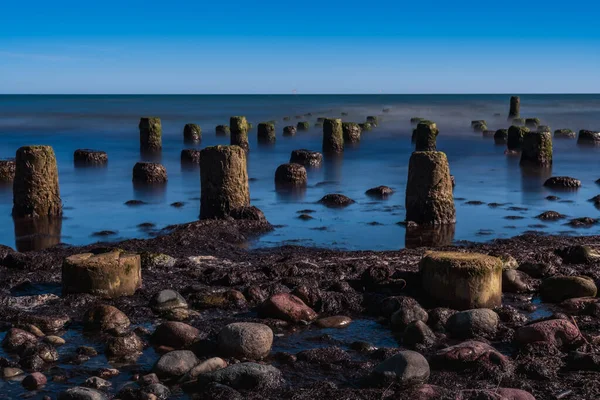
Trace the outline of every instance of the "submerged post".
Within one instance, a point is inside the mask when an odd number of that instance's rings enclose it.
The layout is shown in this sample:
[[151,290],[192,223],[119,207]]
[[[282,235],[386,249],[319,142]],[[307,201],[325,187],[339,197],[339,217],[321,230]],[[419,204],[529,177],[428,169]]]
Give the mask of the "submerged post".
[[13,185],[13,217],[35,217],[58,216],[62,215],[62,204],[60,196],[56,158],[51,146],[25,146],[17,149],[15,163],[15,175]]
[[161,122],[160,118],[156,117],[144,117],[140,119],[139,127],[140,133],[140,149],[143,151],[147,151],[151,152],[160,151],[162,148],[162,129]]
[[250,202],[246,160],[246,153],[240,146],[215,146],[202,149],[200,157],[201,196],[200,219],[225,218],[234,209],[241,207],[249,206]]
[[418,124],[415,134],[416,151],[436,151],[436,140],[439,133],[437,126],[434,122],[428,121],[423,121]]
[[515,118],[519,118],[520,116],[520,97],[516,96],[512,96],[510,100],[510,108],[509,113],[508,120],[511,121]]
[[342,123],[342,119],[325,119],[323,123],[323,153],[339,153],[343,152],[344,148],[344,143]]
[[231,145],[238,146],[245,150],[246,152],[249,151],[248,134],[249,129],[247,119],[243,116],[234,116],[230,118],[230,133],[231,131],[230,143]]
[[529,165],[534,166],[547,167],[552,165],[553,155],[552,137],[550,132],[530,132],[525,134],[523,140],[520,164],[523,165]]

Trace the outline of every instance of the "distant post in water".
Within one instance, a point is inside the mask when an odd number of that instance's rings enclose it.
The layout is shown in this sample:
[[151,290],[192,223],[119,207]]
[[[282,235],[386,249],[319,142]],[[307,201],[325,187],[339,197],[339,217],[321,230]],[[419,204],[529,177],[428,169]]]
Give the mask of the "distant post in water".
[[156,152],[162,150],[162,127],[160,118],[156,117],[142,117],[139,124],[140,136],[140,147],[141,151]]
[[423,121],[418,124],[416,131],[415,139],[416,145],[416,151],[436,151],[436,140],[439,133],[437,126],[434,122],[428,121]]
[[230,143],[231,145],[240,147],[247,152],[249,151],[248,134],[248,122],[244,116],[234,116],[230,118],[230,133],[231,131]]
[[452,183],[448,162],[445,153],[437,151],[416,151],[411,156],[409,163],[408,181],[406,191],[406,221],[411,221],[421,225],[433,225],[454,224],[456,220]]
[[240,146],[215,146],[202,149],[200,157],[201,196],[200,219],[226,218],[232,210],[250,205],[250,200],[246,159],[246,152]]
[[55,155],[51,146],[25,146],[17,149],[15,163],[15,175],[13,185],[13,217],[39,217],[62,216],[62,204],[60,196],[57,165]]
[[258,124],[257,131],[257,137],[259,143],[274,143],[276,140],[275,125],[270,122],[263,122]]
[[531,132],[524,134],[520,164],[523,165],[527,165],[543,167],[548,167],[552,165],[553,155],[552,137],[550,132],[544,131],[546,132]]
[[342,123],[342,119],[325,119],[323,123],[323,153],[342,153],[344,149],[344,143]]
[[512,96],[510,100],[510,108],[509,113],[508,120],[511,121],[515,118],[519,118],[520,116],[520,97],[516,96]]

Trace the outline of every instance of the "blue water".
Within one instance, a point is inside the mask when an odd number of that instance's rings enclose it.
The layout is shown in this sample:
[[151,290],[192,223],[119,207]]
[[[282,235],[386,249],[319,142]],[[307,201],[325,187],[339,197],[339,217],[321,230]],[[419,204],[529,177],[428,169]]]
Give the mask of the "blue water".
[[[252,242],[251,246],[273,246],[285,243],[352,249],[399,249],[407,243],[405,228],[397,224],[404,219],[404,195],[409,157],[412,151],[410,118],[417,116],[435,120],[440,130],[438,149],[447,153],[456,184],[457,223],[451,239],[485,241],[533,230],[549,233],[589,234],[600,233],[600,226],[575,230],[560,222],[542,222],[532,217],[546,210],[554,210],[572,217],[598,217],[598,210],[587,200],[600,192],[595,180],[599,178],[600,148],[580,148],[571,140],[555,141],[552,175],[570,175],[582,180],[582,188],[575,192],[552,193],[541,185],[550,174],[528,175],[519,166],[519,157],[506,157],[503,146],[494,146],[493,139],[485,138],[470,129],[470,120],[487,119],[489,129],[507,128],[509,95],[329,95],[325,96],[0,96],[0,157],[13,157],[18,147],[31,144],[53,145],[57,158],[65,218],[59,223],[45,229],[54,235],[38,243],[36,247],[57,243],[84,244],[99,241],[92,233],[105,230],[117,231],[116,235],[101,239],[117,240],[134,237],[149,237],[157,230],[171,224],[192,221],[198,218],[200,192],[199,171],[180,166],[180,150],[191,146],[183,144],[182,127],[187,123],[198,123],[204,131],[200,147],[229,143],[229,138],[215,136],[214,126],[227,123],[231,115],[244,115],[255,124],[264,120],[277,120],[277,143],[271,147],[258,147],[255,128],[250,133],[249,173],[252,204],[262,209],[270,222],[278,226],[274,231]],[[319,116],[339,117],[343,111],[350,114],[343,120],[361,122],[369,115],[379,116],[381,123],[375,130],[364,133],[360,145],[346,150],[342,159],[326,162],[322,168],[308,171],[309,186],[303,194],[293,197],[276,192],[273,179],[277,166],[288,161],[292,150],[303,148],[321,151],[321,131],[318,127],[289,138],[281,136],[283,126],[299,122],[294,116],[312,113],[312,117],[302,117],[313,124]],[[521,116],[539,118],[553,129],[600,129],[600,95],[522,95]],[[163,129],[163,147],[161,161],[167,169],[169,180],[164,191],[143,191],[133,187],[131,177],[133,165],[140,160],[138,123],[140,116],[161,116]],[[15,226],[11,217],[12,187],[0,187],[0,243],[15,247]],[[106,168],[82,169],[73,166],[73,151],[79,148],[92,148],[108,152],[109,162]],[[316,203],[325,194],[340,192],[356,200],[356,204],[342,210],[332,210]],[[397,192],[385,201],[374,200],[363,194],[368,188],[387,184]],[[314,209],[313,220],[304,221],[297,218],[297,210]],[[465,205],[468,200],[506,204],[500,207]],[[130,199],[141,199],[151,204],[133,208],[123,204]],[[156,229],[140,229],[138,223],[156,223]],[[554,203],[544,199],[550,194],[557,194],[562,200]],[[173,208],[170,203],[184,201],[183,208]],[[528,209],[513,211],[508,207],[519,207]],[[523,219],[504,219],[508,216],[519,216]],[[24,228],[17,224],[21,237]],[[290,115],[290,122],[281,119]]]

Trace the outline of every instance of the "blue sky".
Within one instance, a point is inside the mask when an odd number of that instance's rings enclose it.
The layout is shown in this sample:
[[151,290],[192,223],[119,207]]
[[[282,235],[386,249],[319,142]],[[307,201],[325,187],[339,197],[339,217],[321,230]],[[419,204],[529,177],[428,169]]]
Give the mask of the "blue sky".
[[443,0],[354,2],[350,1],[313,1],[292,2],[267,0],[253,1],[118,1],[87,2],[38,0],[11,2],[6,0],[0,12],[0,93],[290,93],[294,90],[302,93],[600,93],[600,30],[597,26],[600,15],[600,2],[573,0],[569,2],[545,1],[451,1]]

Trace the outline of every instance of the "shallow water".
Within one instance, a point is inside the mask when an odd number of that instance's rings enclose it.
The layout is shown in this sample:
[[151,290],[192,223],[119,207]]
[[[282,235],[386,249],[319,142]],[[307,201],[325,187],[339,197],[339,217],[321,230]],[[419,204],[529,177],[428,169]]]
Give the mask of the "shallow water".
[[[31,226],[12,222],[12,187],[0,187],[0,243],[16,247],[15,236],[26,237],[33,232],[42,232],[46,236],[34,240],[19,240],[18,247],[23,250],[48,246],[60,242],[78,244],[135,237],[148,237],[167,225],[196,220],[199,213],[199,171],[180,166],[180,150],[191,146],[183,144],[182,130],[186,123],[197,123],[204,129],[200,147],[228,143],[230,138],[215,136],[214,126],[228,123],[230,115],[245,115],[254,125],[263,120],[277,120],[277,144],[263,148],[256,143],[256,128],[249,133],[251,149],[248,162],[252,204],[263,210],[267,219],[278,228],[250,244],[259,247],[279,245],[283,243],[351,249],[395,249],[421,242],[421,235],[407,237],[405,227],[396,224],[404,219],[404,195],[409,158],[412,151],[410,117],[419,116],[435,120],[441,132],[438,138],[438,149],[446,152],[456,181],[455,195],[458,221],[455,227],[437,234],[437,241],[468,240],[482,241],[511,236],[533,230],[549,233],[598,234],[600,226],[574,230],[563,222],[544,222],[533,218],[544,211],[554,210],[572,217],[596,217],[599,213],[589,199],[600,192],[597,185],[600,148],[579,148],[573,140],[555,140],[554,145],[554,163],[552,171],[532,172],[519,168],[519,157],[506,157],[503,146],[495,146],[492,138],[484,138],[470,129],[470,120],[487,119],[489,129],[507,128],[509,95],[402,95],[332,96],[0,96],[0,157],[13,157],[18,146],[32,144],[52,144],[57,157],[65,218],[61,221]],[[340,116],[342,111],[350,114],[343,120],[361,122],[369,115],[380,116],[380,127],[363,134],[360,145],[347,149],[341,159],[326,160],[322,168],[309,170],[309,187],[302,193],[292,196],[276,192],[273,179],[276,166],[289,161],[291,150],[303,148],[321,151],[321,128],[314,128],[290,138],[280,136],[284,126],[297,123],[296,115],[313,114],[302,119],[314,123],[319,116]],[[521,99],[521,116],[539,118],[553,129],[600,129],[600,95],[523,95]],[[161,159],[168,171],[169,181],[164,190],[145,190],[133,186],[131,179],[133,165],[140,160],[138,122],[143,115],[161,116],[163,128],[163,149]],[[109,162],[106,168],[74,168],[72,156],[77,148],[94,148],[108,152]],[[551,175],[568,175],[580,179],[583,185],[578,191],[554,193],[541,185]],[[357,201],[345,209],[332,210],[316,203],[324,194],[340,192]],[[366,190],[377,185],[388,185],[397,191],[386,200],[373,200],[365,195]],[[314,220],[299,220],[297,211],[312,208]],[[130,199],[144,200],[150,204],[130,208],[123,204]],[[92,233],[106,230],[116,231],[115,235],[99,238]],[[137,227],[146,221],[155,224],[153,229]],[[549,194],[559,195],[560,201],[545,200]],[[182,208],[170,207],[171,202],[186,202]],[[467,201],[481,201],[483,205],[468,205]],[[501,203],[500,207],[489,207],[488,203]],[[290,115],[290,122],[281,119]]]

